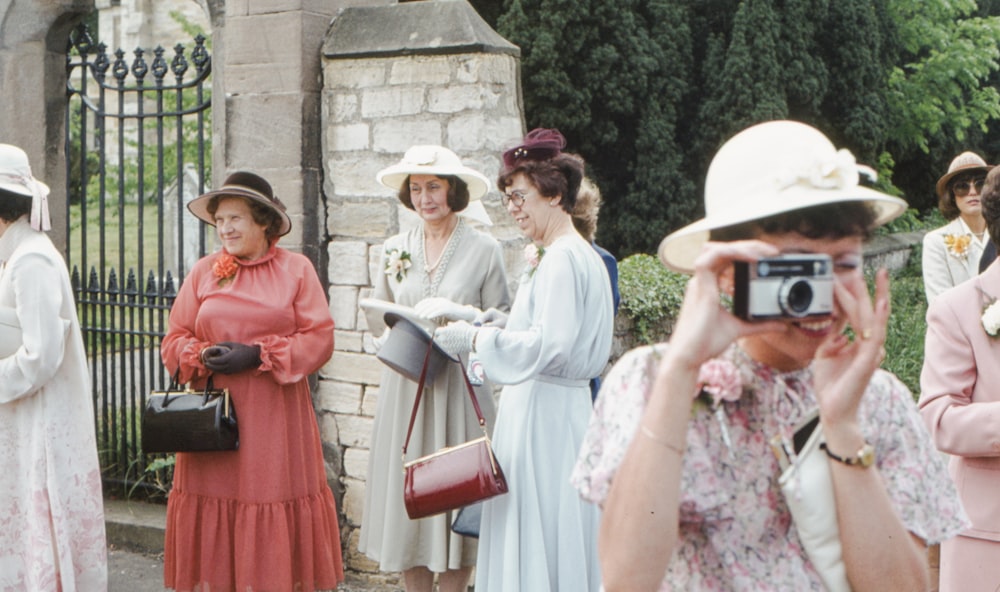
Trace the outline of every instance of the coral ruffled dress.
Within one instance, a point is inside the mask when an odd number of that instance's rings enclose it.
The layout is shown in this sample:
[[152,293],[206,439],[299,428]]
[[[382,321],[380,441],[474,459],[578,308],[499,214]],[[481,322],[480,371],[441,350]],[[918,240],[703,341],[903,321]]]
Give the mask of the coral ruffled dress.
[[241,263],[233,278],[221,279],[213,273],[213,264],[220,254],[209,255],[198,262],[184,282],[171,312],[168,333],[161,346],[164,363],[171,372],[180,365],[181,380],[201,386],[209,374],[198,358],[202,349],[215,342],[230,341],[260,345],[262,364],[258,369],[230,375],[214,375],[214,386],[230,388],[240,427],[240,447],[236,452],[178,453],[173,486],[169,497],[165,549],[165,586],[181,591],[310,591],[336,588],[343,577],[337,510],[326,479],[321,442],[307,378],[331,358],[333,347],[333,323],[323,289],[308,258],[273,246],[267,255],[250,263]]

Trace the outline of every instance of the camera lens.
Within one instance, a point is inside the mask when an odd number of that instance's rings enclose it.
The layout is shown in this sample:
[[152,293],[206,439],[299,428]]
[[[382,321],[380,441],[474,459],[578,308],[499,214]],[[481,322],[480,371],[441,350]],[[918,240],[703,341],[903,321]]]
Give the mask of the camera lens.
[[813,299],[813,290],[809,281],[804,279],[796,279],[783,285],[779,298],[779,303],[783,311],[788,315],[797,317],[805,315],[809,309]]

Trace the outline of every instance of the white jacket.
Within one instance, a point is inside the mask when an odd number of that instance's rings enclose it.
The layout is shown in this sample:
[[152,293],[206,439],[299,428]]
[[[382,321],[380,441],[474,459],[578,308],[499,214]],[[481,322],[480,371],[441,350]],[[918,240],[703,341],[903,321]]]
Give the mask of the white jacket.
[[[925,291],[928,303],[944,291],[977,275],[979,262],[986,244],[989,240],[988,231],[980,240],[975,235],[960,217],[943,226],[928,232],[923,239],[922,269]],[[958,243],[949,247],[947,243],[958,238]],[[964,250],[960,246],[967,241]]]

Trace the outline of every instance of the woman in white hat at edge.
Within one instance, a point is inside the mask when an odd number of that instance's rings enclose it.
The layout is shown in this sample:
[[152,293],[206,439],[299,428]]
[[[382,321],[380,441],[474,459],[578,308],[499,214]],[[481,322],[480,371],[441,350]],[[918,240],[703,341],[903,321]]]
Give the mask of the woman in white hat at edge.
[[12,312],[20,331],[20,340],[5,332],[0,352],[0,415],[0,539],[0,590],[75,590],[81,592],[104,592],[107,588],[107,559],[101,478],[94,427],[94,413],[85,351],[66,262],[45,233],[50,227],[47,199],[49,188],[32,176],[27,156],[19,147],[0,143],[0,309]]
[[[778,121],[751,126],[728,141],[715,156],[708,173],[705,194],[706,217],[664,238],[658,254],[671,269],[692,274],[670,342],[632,350],[617,362],[605,381],[572,478],[581,494],[604,508],[599,543],[606,590],[929,590],[926,546],[959,533],[966,522],[953,486],[921,420],[910,392],[895,376],[881,369],[889,308],[887,271],[878,272],[874,300],[869,296],[862,270],[864,241],[869,231],[902,213],[906,202],[858,185],[859,170],[850,152],[835,148],[819,131],[798,122]],[[771,439],[788,446],[796,424],[817,407],[829,465],[839,536],[840,581],[833,585],[804,546],[777,480],[781,472]],[[833,302],[829,312],[808,318],[759,321],[742,321],[720,304],[720,294],[734,293],[734,261],[752,261],[781,254],[829,255],[833,262]]]
[[[441,146],[421,145],[409,148],[400,162],[377,173],[378,182],[396,192],[401,203],[419,216],[422,223],[385,241],[372,297],[415,308],[419,315],[439,323],[462,319],[472,321],[480,311],[492,308],[509,311],[510,297],[500,246],[494,238],[473,228],[459,215],[487,193],[490,182],[480,173],[463,165],[457,154]],[[417,384],[386,366],[382,372],[371,443],[359,550],[378,563],[381,571],[402,572],[407,592],[431,592],[436,575],[440,592],[465,592],[476,557],[476,541],[451,532],[454,511],[410,521],[403,504],[401,450],[416,392]],[[437,375],[432,385],[425,387],[407,454],[409,460],[482,436],[469,402],[461,364],[449,363],[445,372]],[[496,406],[491,397],[478,398],[491,428]],[[370,314],[370,329],[378,333],[381,320]],[[388,328],[374,341],[377,348],[388,338]]]

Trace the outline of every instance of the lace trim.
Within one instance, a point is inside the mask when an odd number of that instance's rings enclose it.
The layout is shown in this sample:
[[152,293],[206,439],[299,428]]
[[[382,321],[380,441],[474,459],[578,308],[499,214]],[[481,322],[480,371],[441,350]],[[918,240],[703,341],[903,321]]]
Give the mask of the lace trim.
[[417,256],[421,262],[420,269],[422,276],[423,293],[425,297],[435,296],[437,292],[449,263],[467,227],[460,216],[456,225],[436,265],[432,279],[430,274],[425,271],[428,263],[424,247],[425,241],[423,224],[420,228],[417,250]]

